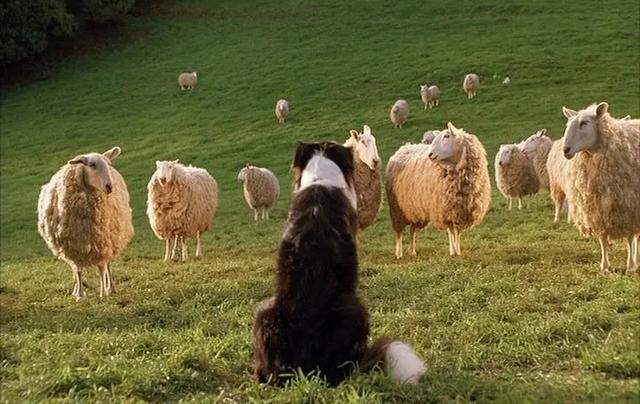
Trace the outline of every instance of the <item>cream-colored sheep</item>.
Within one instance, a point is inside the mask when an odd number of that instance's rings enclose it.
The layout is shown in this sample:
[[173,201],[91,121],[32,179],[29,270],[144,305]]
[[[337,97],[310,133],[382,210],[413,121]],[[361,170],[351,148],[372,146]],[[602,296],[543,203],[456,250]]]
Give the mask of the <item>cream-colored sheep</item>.
[[396,234],[396,258],[402,257],[402,232],[407,225],[411,225],[410,253],[415,256],[415,245],[416,229],[425,227],[430,222],[440,229],[447,229],[449,237],[449,252],[452,256],[461,254],[460,237],[461,232],[480,223],[488,210],[491,192],[486,151],[475,135],[469,134],[449,123],[448,129],[440,132],[431,145],[417,144],[404,145],[390,158],[386,172],[386,188],[392,224]]
[[463,89],[465,93],[468,97],[470,99],[476,96],[480,86],[480,81],[479,76],[473,73],[470,73],[465,76],[463,83]]
[[350,136],[343,145],[353,148],[354,160],[354,186],[357,197],[357,211],[360,231],[364,229],[373,223],[382,207],[382,186],[381,163],[377,148],[376,139],[368,125],[364,125],[363,132],[359,132],[356,130],[350,130]]
[[409,105],[407,101],[402,99],[396,101],[392,107],[390,111],[390,119],[396,128],[401,128],[407,120],[410,112]]
[[286,123],[287,117],[288,119],[289,109],[289,105],[288,101],[284,99],[281,99],[277,101],[275,108],[275,114],[277,118],[279,123]]
[[635,273],[638,267],[638,238],[640,234],[640,119],[619,120],[610,116],[607,102],[600,102],[577,112],[563,107],[563,112],[567,120],[563,144],[563,153],[567,159],[573,160],[570,169],[573,181],[571,191],[568,196],[572,209],[572,216],[577,226],[583,234],[595,236],[599,239],[601,250],[601,261],[600,268],[603,273],[609,273],[608,244],[609,239],[626,238],[628,251],[626,270],[627,274]]
[[528,195],[532,195],[538,192],[540,186],[540,182],[537,175],[531,160],[516,144],[510,144],[508,145],[501,145],[495,159],[495,177],[498,188],[508,201],[508,210],[511,210],[513,197],[518,199],[518,210],[522,209],[521,197]]
[[549,192],[555,206],[554,223],[558,223],[561,211],[566,207],[567,211],[567,222],[571,222],[571,207],[567,196],[571,190],[571,182],[572,182],[570,170],[571,161],[565,158],[562,150],[563,138],[553,142],[547,158],[547,170],[549,178]]
[[181,88],[181,90],[189,89],[193,89],[197,84],[197,72],[192,72],[190,73],[183,73],[179,75],[178,80],[179,85]]
[[553,142],[546,134],[547,130],[543,128],[529,137],[519,145],[522,151],[531,159],[540,183],[541,188],[549,189],[549,176],[547,170],[547,158]]
[[424,104],[424,109],[431,108],[435,106],[439,106],[440,92],[439,88],[435,85],[429,86],[426,84],[420,86],[420,92],[422,100]]
[[263,219],[269,219],[269,212],[273,207],[277,201],[280,191],[280,186],[277,178],[269,169],[253,166],[248,164],[241,169],[238,175],[238,180],[243,182],[243,190],[245,199],[250,208],[254,211],[254,220],[258,220],[259,213],[260,211]]
[[427,145],[431,144],[440,131],[438,130],[429,130],[425,132],[424,131],[423,136],[421,142],[422,143]]
[[100,298],[115,292],[115,282],[112,274],[111,263],[126,247],[134,235],[132,220],[132,213],[129,203],[129,195],[125,181],[118,171],[112,166],[112,162],[120,155],[121,150],[118,146],[102,154],[90,153],[77,156],[61,168],[41,190],[38,203],[38,230],[53,254],[70,265],[74,276],[75,284],[72,294],[77,300],[85,296],[82,280],[82,270],[87,267],[97,266],[100,276]]
[[165,251],[164,260],[168,261],[170,257],[169,252],[171,248],[171,259],[174,259],[178,240],[181,241],[182,261],[186,260],[188,254],[185,239],[195,237],[197,242],[195,257],[202,256],[201,239],[202,233],[210,229],[218,206],[218,190],[216,181],[205,169],[189,166],[185,166],[176,161],[156,161],[156,169],[148,184],[147,214],[154,234],[160,239],[165,241]]

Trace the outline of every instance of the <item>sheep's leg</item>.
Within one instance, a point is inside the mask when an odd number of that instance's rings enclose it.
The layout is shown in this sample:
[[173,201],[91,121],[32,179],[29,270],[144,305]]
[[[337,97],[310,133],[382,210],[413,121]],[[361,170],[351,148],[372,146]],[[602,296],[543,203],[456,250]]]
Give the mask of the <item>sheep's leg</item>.
[[454,228],[454,235],[455,247],[456,255],[459,256],[461,255],[461,231],[459,230],[455,230]]
[[428,104],[429,103],[425,103],[424,106],[424,110],[427,110]]
[[627,238],[627,246],[628,252],[627,263],[626,274],[632,274],[636,272],[638,268],[637,256],[638,238],[637,236],[632,236]]
[[262,209],[261,216],[262,220],[265,220],[266,218],[266,207],[263,207]]
[[439,100],[436,100],[435,102],[435,106],[439,106]]
[[518,197],[518,210],[521,210],[522,208],[522,202],[520,197]]
[[269,210],[270,209],[265,208],[266,215],[266,219],[268,220],[270,219]]
[[402,231],[398,231],[400,232],[396,232],[395,254],[396,259],[400,259],[403,255],[402,242],[403,235]]
[[165,241],[165,250],[164,259],[162,259],[166,262],[169,260],[170,256],[170,245],[171,243],[170,238],[166,238]]
[[100,289],[100,298],[102,298],[106,296],[106,289],[105,285],[106,279],[106,271],[105,271],[103,266],[98,264],[97,268],[99,277]]
[[410,228],[410,240],[409,251],[411,256],[416,256],[416,244],[417,232],[417,228],[415,225],[411,225]]
[[116,293],[115,281],[112,272],[110,263],[106,264],[108,279],[108,285],[109,293],[107,294],[111,294]]
[[454,235],[451,229],[447,229],[448,236],[449,242],[449,252],[450,256],[455,256],[454,237]]
[[567,201],[567,223],[571,223],[573,219],[572,218],[572,210],[571,206]]
[[196,248],[195,257],[201,257],[202,255],[201,241],[200,232],[197,232],[196,235]]
[[187,247],[184,236],[182,236],[180,237],[181,245],[181,257],[183,262],[186,261],[188,254]]
[[178,235],[174,236],[173,244],[172,248],[171,259],[172,260],[176,259],[176,252],[178,241]]
[[508,197],[508,211],[511,211],[512,209],[512,198],[510,197]]
[[601,249],[601,262],[600,267],[602,274],[606,274],[610,273],[609,270],[608,245],[607,236],[601,236],[600,238],[599,236],[599,241]]
[[85,295],[82,283],[82,278],[80,270],[77,266],[73,265],[72,264],[72,269],[74,277],[75,283],[75,285],[72,294],[76,299],[77,301],[86,296]]
[[258,209],[256,208],[252,209],[254,210],[254,221],[257,221],[259,216],[258,211]]

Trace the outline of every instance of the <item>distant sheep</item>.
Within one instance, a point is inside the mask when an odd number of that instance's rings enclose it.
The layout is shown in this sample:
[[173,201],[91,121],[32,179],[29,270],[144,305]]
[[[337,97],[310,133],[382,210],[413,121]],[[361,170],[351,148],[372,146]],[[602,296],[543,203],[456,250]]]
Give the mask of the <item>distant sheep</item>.
[[584,235],[591,235],[598,238],[601,246],[601,273],[608,273],[610,266],[608,256],[609,239],[626,238],[628,252],[626,274],[635,273],[638,267],[638,238],[640,234],[640,119],[618,120],[610,116],[606,101],[590,106],[580,111],[574,111],[563,107],[563,112],[568,121],[565,131],[563,145],[563,153],[567,159],[574,160],[569,169],[573,180],[571,191],[568,196],[573,210],[573,218],[577,226]]
[[549,177],[546,166],[548,155],[553,142],[546,134],[547,130],[543,128],[529,137],[523,142],[520,145],[521,150],[531,159],[539,180],[541,188],[549,189]]
[[390,119],[396,128],[401,128],[407,120],[410,112],[409,105],[407,101],[402,99],[396,101],[392,107],[390,111]]
[[506,76],[502,83],[504,85],[509,85],[511,82],[510,78],[508,77],[510,76]]
[[178,240],[181,241],[182,261],[186,260],[188,255],[185,239],[195,237],[197,243],[195,256],[199,258],[202,254],[200,237],[202,233],[210,229],[218,206],[218,190],[216,180],[204,169],[180,164],[178,160],[172,161],[156,161],[156,169],[148,184],[147,214],[154,234],[160,239],[165,241],[165,251],[164,260],[174,259]]
[[571,222],[571,207],[569,203],[568,195],[571,191],[572,182],[570,168],[572,161],[565,159],[562,149],[563,139],[560,139],[553,142],[547,160],[547,170],[549,178],[549,192],[555,206],[554,223],[558,223],[560,218],[561,211],[566,207],[567,213],[567,222]]
[[125,181],[118,171],[112,166],[112,162],[120,155],[121,149],[117,146],[102,154],[90,153],[77,156],[61,168],[41,190],[38,203],[38,230],[50,250],[55,256],[69,264],[73,272],[75,283],[72,295],[78,300],[85,296],[82,280],[82,270],[87,267],[97,266],[100,273],[100,298],[115,292],[115,283],[111,269],[111,263],[126,247],[134,235],[132,220],[132,213],[129,203],[129,195]]
[[425,85],[420,85],[420,91],[422,100],[424,104],[424,109],[431,108],[439,105],[440,95],[440,91],[437,85],[428,86],[427,84],[423,84]]
[[432,143],[435,138],[440,132],[439,130],[430,130],[423,133],[423,137],[422,138],[421,143],[428,145]]
[[476,96],[480,86],[480,81],[479,76],[473,73],[470,73],[465,76],[463,83],[463,89],[469,100],[470,99]]
[[382,184],[381,163],[377,148],[376,139],[368,125],[364,125],[362,134],[355,130],[351,130],[349,139],[344,143],[344,146],[352,147],[354,156],[354,186],[357,197],[357,211],[358,215],[359,229],[363,230],[373,223],[382,207]]
[[281,99],[277,101],[275,108],[275,114],[277,118],[279,123],[286,123],[287,117],[288,119],[289,109],[289,105],[288,101],[284,99]]
[[180,74],[178,78],[178,82],[181,88],[181,90],[189,89],[193,89],[197,84],[197,72],[193,72],[191,73],[184,73]]
[[518,199],[518,210],[522,209],[521,197],[528,195],[533,195],[539,191],[540,183],[532,162],[530,158],[513,143],[508,145],[501,145],[495,159],[495,173],[496,183],[500,192],[508,199],[508,210],[511,210],[513,197]]
[[279,183],[277,178],[269,169],[253,166],[248,164],[238,173],[238,180],[243,182],[244,197],[248,205],[254,212],[254,220],[258,221],[259,212],[261,212],[262,219],[269,219],[269,212],[273,207],[277,201],[280,191]]

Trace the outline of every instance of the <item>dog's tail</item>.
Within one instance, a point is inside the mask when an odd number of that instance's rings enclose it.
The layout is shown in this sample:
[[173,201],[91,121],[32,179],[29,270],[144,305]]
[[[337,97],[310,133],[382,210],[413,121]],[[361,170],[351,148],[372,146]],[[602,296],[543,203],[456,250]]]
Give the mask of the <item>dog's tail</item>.
[[400,341],[384,338],[378,340],[368,348],[362,360],[361,367],[365,370],[369,370],[381,364],[386,374],[401,383],[417,384],[419,380],[427,371],[427,366],[423,361],[413,350],[410,345]]

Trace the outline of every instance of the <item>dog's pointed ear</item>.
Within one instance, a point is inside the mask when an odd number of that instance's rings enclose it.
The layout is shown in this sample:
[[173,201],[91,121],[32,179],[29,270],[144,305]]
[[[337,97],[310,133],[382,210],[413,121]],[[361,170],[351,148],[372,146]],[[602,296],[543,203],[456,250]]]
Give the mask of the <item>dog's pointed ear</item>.
[[305,167],[315,151],[318,150],[319,146],[317,143],[312,143],[298,142],[296,148],[293,161],[292,163],[292,167],[302,169]]

